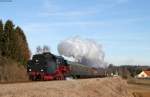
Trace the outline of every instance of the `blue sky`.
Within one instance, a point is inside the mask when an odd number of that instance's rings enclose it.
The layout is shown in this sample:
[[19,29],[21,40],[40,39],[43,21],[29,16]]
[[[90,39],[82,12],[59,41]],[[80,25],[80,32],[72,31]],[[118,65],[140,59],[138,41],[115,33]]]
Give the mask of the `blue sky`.
[[12,0],[12,2],[0,2],[0,17],[4,22],[8,19],[12,20],[15,24],[20,26],[24,31],[27,37],[28,43],[29,41],[29,46],[33,54],[35,53],[35,48],[39,45],[46,45],[50,46],[52,52],[58,55],[57,48],[57,44],[63,40],[70,37],[79,36],[83,38],[88,38],[93,39],[102,45],[105,53],[105,60],[109,63],[113,63],[117,65],[124,64],[133,64],[146,65],[150,65],[150,5],[150,0]]

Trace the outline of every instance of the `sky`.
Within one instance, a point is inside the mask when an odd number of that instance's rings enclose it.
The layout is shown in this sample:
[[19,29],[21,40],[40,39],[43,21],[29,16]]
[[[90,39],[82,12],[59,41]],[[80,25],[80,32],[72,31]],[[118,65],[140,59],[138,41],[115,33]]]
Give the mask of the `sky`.
[[72,37],[78,36],[85,39],[92,39],[101,44],[105,53],[105,62],[112,63],[116,65],[124,65],[128,64],[141,65],[150,65],[150,5],[150,0],[0,0],[0,17],[4,22],[9,19],[13,21],[14,24],[19,26],[24,30],[31,51],[34,55],[37,46],[48,45],[51,49],[54,54],[58,54],[57,46],[61,41],[66,39]]

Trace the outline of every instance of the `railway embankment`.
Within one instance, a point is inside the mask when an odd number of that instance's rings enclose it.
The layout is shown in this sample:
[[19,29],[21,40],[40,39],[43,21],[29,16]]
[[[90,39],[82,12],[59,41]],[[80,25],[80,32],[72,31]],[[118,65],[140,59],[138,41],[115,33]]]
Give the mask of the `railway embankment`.
[[126,81],[125,81],[120,78],[92,78],[90,79],[81,79],[75,80],[57,81],[48,81],[24,83],[6,84],[0,84],[0,97],[133,97],[131,93],[128,90]]

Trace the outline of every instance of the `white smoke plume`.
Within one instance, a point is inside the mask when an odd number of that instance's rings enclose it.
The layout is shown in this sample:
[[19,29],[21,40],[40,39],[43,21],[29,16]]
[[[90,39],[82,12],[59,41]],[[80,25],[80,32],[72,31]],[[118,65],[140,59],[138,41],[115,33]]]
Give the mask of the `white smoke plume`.
[[58,50],[59,54],[64,56],[67,57],[73,58],[77,61],[76,62],[86,65],[93,67],[105,67],[104,64],[105,66],[104,57],[104,53],[102,49],[102,46],[93,40],[87,39],[83,39],[79,37],[72,37],[74,38],[70,38],[63,41],[59,44],[58,45]]

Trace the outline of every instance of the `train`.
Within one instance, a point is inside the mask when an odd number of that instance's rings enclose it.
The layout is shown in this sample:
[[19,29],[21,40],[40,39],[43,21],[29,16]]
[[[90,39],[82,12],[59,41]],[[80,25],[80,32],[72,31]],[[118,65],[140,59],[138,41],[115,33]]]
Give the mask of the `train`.
[[65,59],[61,56],[57,56],[49,52],[47,52],[40,54],[36,54],[32,56],[32,59],[28,61],[27,66],[27,72],[29,79],[30,80],[34,81],[39,80],[45,80],[43,81],[50,80],[65,80],[67,78],[75,78],[73,79],[82,78],[91,78],[100,77],[104,77],[104,73],[103,75],[98,69],[81,64],[80,64],[76,62],[69,61]]

